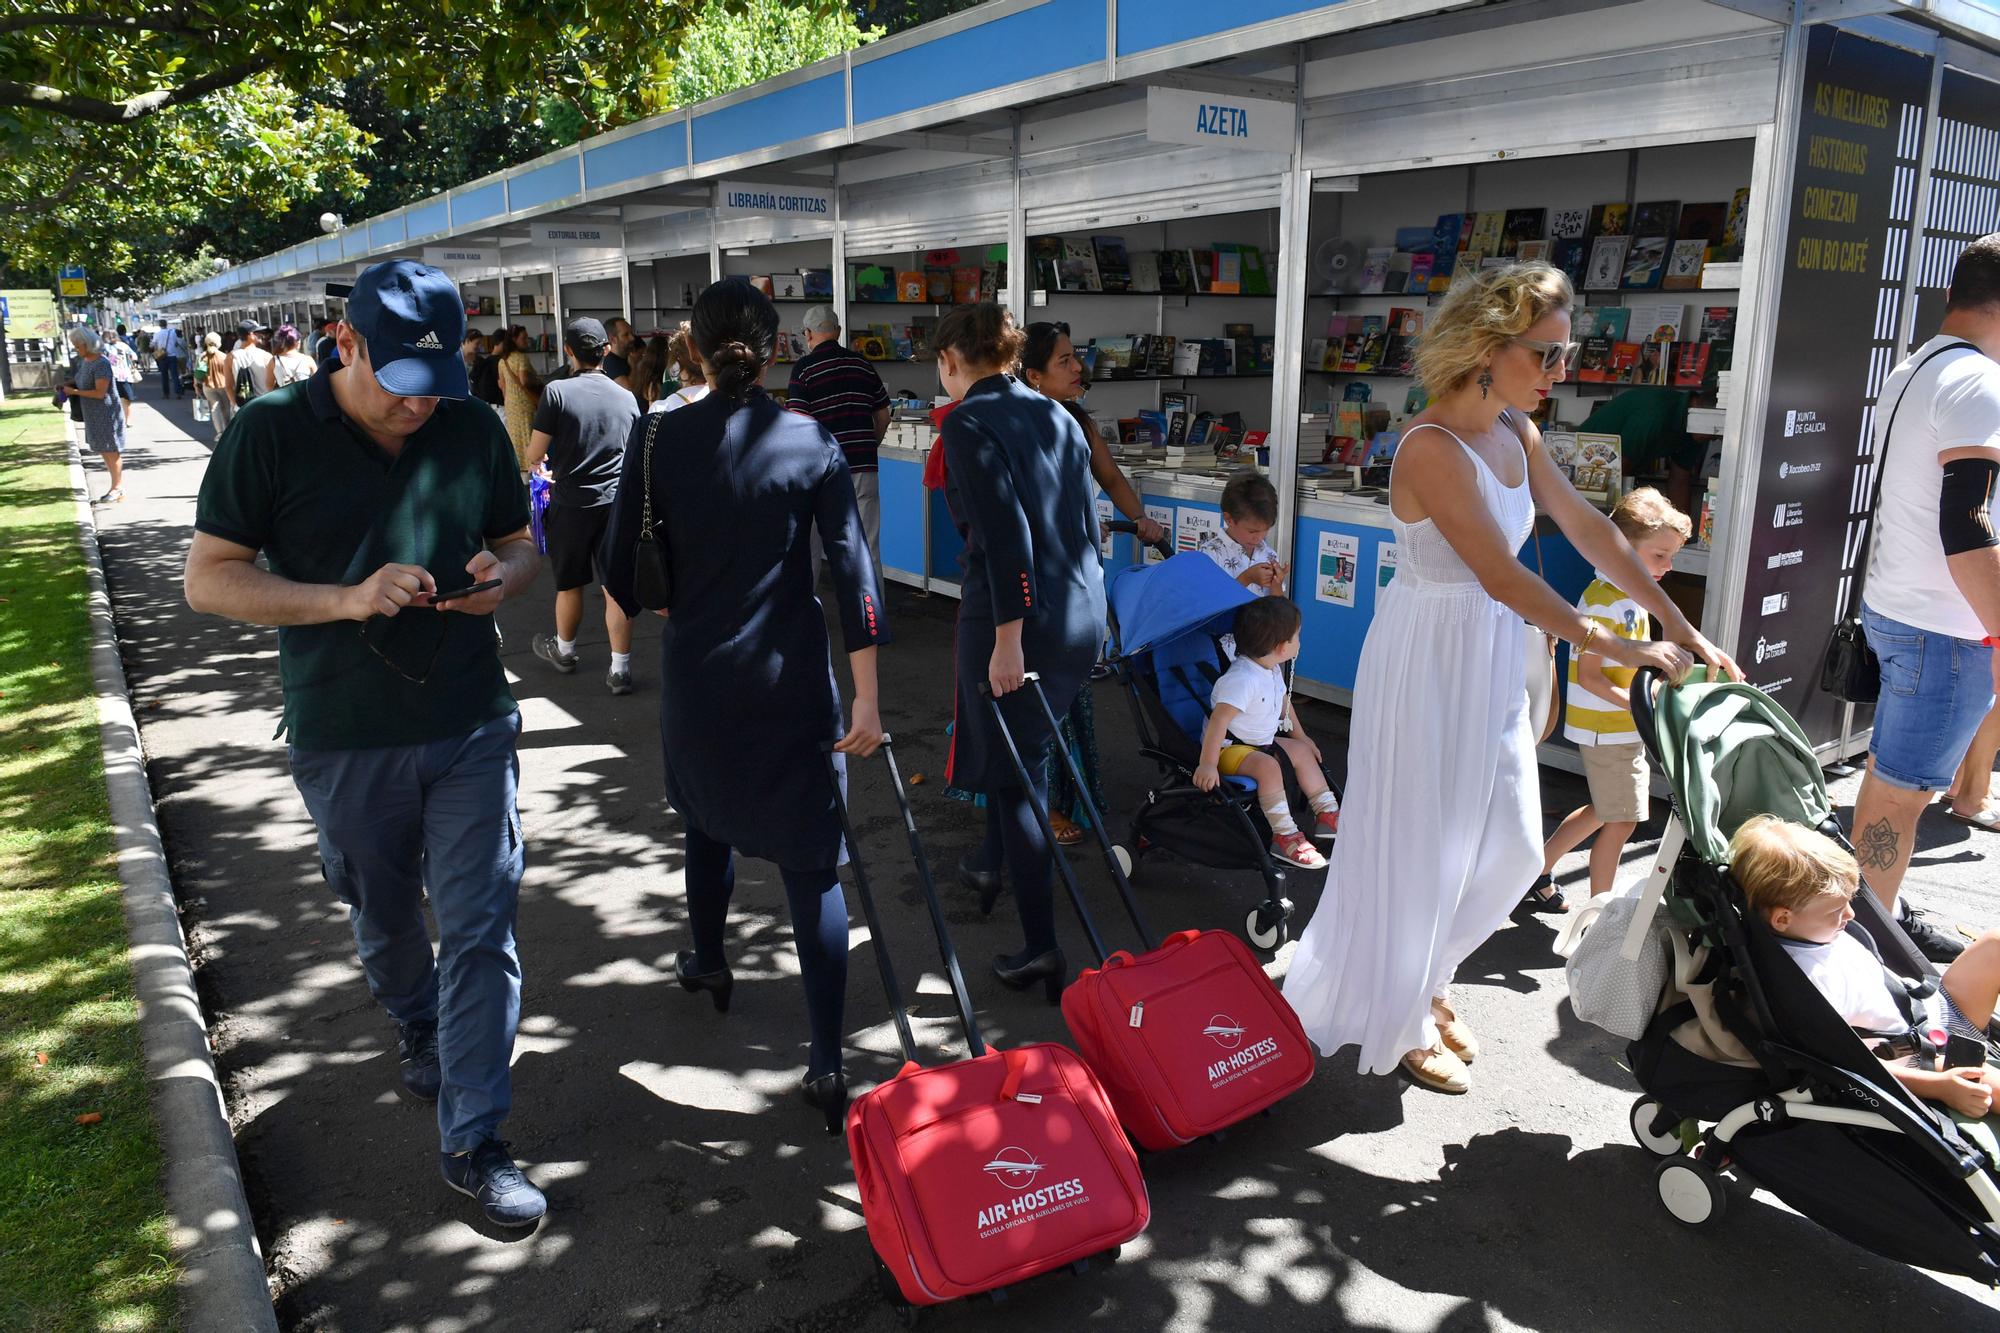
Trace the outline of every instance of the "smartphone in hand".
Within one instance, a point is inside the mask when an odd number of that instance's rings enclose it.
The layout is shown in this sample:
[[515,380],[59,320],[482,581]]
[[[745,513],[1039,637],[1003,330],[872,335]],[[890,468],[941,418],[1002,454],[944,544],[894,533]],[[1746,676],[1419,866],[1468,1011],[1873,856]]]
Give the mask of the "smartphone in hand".
[[468,587],[447,592],[440,592],[432,594],[429,605],[434,607],[449,601],[461,599],[488,591],[502,586],[503,580],[496,578],[472,584]]

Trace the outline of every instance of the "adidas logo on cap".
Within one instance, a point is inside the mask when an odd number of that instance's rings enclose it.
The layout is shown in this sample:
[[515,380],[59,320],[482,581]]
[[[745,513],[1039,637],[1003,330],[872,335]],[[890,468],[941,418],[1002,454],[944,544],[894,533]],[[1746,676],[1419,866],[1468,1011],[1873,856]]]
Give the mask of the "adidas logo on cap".
[[434,330],[428,330],[412,345],[419,350],[444,350],[441,342]]

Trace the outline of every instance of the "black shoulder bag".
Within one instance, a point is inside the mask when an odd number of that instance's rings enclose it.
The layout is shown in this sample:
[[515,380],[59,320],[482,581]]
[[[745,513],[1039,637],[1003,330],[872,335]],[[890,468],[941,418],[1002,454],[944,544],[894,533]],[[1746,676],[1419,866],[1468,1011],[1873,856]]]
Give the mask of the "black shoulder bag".
[[1919,362],[1897,399],[1882,433],[1868,510],[1869,538],[1864,546],[1847,613],[1833,631],[1822,670],[1820,688],[1848,704],[1862,705],[1878,703],[1880,692],[1880,664],[1876,653],[1868,644],[1862,622],[1863,594],[1877,534],[1880,498],[1895,418],[1917,373],[1935,357],[1956,349],[1979,351],[1971,342],[1958,341],[1932,351]]
[[663,523],[656,519],[653,503],[653,445],[659,423],[667,414],[663,412],[648,413],[642,446],[642,461],[644,481],[641,527],[634,546],[634,595],[642,608],[651,611],[669,610],[673,595],[673,577],[672,562]]

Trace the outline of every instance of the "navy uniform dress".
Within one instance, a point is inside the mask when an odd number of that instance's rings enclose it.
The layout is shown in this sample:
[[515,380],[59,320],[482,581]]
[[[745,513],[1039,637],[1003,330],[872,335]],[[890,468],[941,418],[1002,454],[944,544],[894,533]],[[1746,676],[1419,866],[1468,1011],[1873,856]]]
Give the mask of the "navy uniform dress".
[[[942,425],[949,510],[967,535],[956,643],[956,719],[948,779],[956,787],[988,793],[1021,785],[978,687],[987,679],[997,625],[1021,619],[1024,668],[1039,674],[1053,710],[1061,717],[1085,685],[1105,639],[1105,602],[1089,447],[1077,422],[1061,404],[1004,375],[993,375],[973,385]],[[1031,772],[1041,769],[1051,733],[1031,690],[1022,689],[1002,701],[1011,732]]]
[[674,575],[673,614],[663,622],[661,731],[668,801],[694,829],[741,852],[791,868],[833,867],[840,859],[841,832],[820,749],[845,733],[823,610],[814,586],[810,537],[818,529],[832,575],[847,652],[890,641],[875,570],[858,518],[851,476],[837,443],[816,421],[783,409],[759,388],[740,406],[715,393],[679,410],[640,418],[628,443],[606,545],[606,588],[629,616],[642,614],[633,592],[633,545],[642,523],[644,432],[655,423],[653,508],[664,524]]

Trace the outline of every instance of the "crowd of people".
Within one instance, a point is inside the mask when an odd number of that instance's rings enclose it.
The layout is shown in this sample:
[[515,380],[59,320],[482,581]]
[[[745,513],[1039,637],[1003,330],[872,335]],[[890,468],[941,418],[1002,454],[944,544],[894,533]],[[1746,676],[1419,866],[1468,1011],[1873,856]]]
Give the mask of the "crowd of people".
[[[266,373],[221,434],[202,486],[185,582],[194,609],[278,628],[291,770],[316,827],[327,881],[349,909],[369,989],[396,1022],[404,1087],[438,1104],[442,1174],[500,1224],[530,1225],[547,1206],[500,1140],[522,976],[513,925],[524,857],[515,799],[519,722],[490,617],[538,577],[526,479],[548,481],[547,560],[558,576],[554,634],[536,637],[536,656],[572,672],[586,586],[602,585],[614,692],[628,690],[632,626],[653,611],[662,630],[660,730],[667,800],[682,818],[690,945],[676,960],[678,985],[727,1012],[734,982],[725,940],[738,853],[779,865],[792,917],[810,1041],[798,1095],[836,1131],[849,1096],[841,1061],[848,934],[835,782],[882,743],[878,652],[892,642],[867,502],[886,406],[844,356],[831,310],[809,311],[789,406],[764,388],[782,332],[776,306],[741,279],[711,285],[677,335],[642,344],[623,321],[572,320],[563,330],[566,375],[541,384],[514,332],[467,334],[457,285],[439,271],[401,260],[364,270],[316,371],[277,383],[294,339],[209,349],[203,385]],[[1645,807],[1629,711],[1637,668],[1679,679],[1696,662],[1742,677],[1658,586],[1688,521],[1658,493],[1634,492],[1607,518],[1579,496],[1551,461],[1529,416],[1574,362],[1568,280],[1545,264],[1486,269],[1445,297],[1417,354],[1431,403],[1407,430],[1394,466],[1390,510],[1403,561],[1368,630],[1354,696],[1344,809],[1285,687],[1301,624],[1271,532],[1277,496],[1261,476],[1232,480],[1208,557],[1248,589],[1192,779],[1210,789],[1232,774],[1254,781],[1275,856],[1328,874],[1283,988],[1322,1053],[1358,1046],[1360,1068],[1452,1094],[1467,1091],[1480,1041],[1451,1001],[1453,973],[1523,902],[1554,911],[1553,861],[1596,831],[1591,890],[1598,893]],[[998,983],[1058,995],[1070,974],[1055,929],[1046,810],[1051,746],[1090,747],[1089,682],[1106,634],[1097,488],[1135,520],[1144,513],[1077,404],[1083,382],[1066,331],[981,303],[946,314],[931,341],[946,397],[928,476],[965,536],[947,783],[984,804],[985,839],[960,872],[986,908],[1011,887],[1022,944],[991,962]],[[1886,684],[1869,781],[1858,816],[1868,885],[1894,906],[1914,799],[1948,787],[1994,697],[1991,630],[2000,632],[2000,543],[1985,516],[2000,451],[2000,235],[1972,246],[1955,277],[1945,342],[1974,350],[1932,371],[1917,409],[1887,431],[1894,503],[1876,559],[1912,573],[1896,587],[1960,588],[1957,604],[1868,604]],[[1569,727],[1590,749],[1591,802],[1546,839],[1523,665],[1523,622],[1572,645]],[[1519,560],[1539,510],[1558,526],[1598,573],[1575,605]],[[1965,1015],[1991,1014],[1995,945],[1981,945],[1950,990]],[[819,587],[822,558],[853,689],[843,708]],[[1823,924],[1819,896],[1789,891],[1757,902]],[[93,368],[74,392],[102,401],[113,375]],[[1306,829],[1288,805],[1288,777],[1309,803]],[[1022,688],[1034,672],[1060,726]],[[427,891],[440,936],[433,952],[421,916]]]

